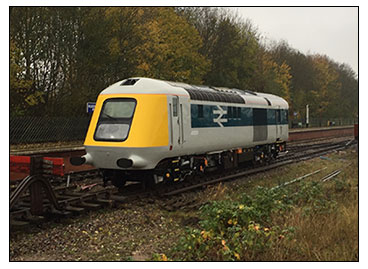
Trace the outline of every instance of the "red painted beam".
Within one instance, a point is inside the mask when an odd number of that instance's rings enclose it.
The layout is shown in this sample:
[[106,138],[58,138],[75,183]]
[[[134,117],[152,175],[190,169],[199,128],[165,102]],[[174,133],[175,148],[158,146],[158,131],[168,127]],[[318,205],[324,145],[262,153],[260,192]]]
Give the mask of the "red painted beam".
[[30,171],[30,167],[31,157],[27,156],[18,156],[10,155],[10,172],[21,173],[29,173]]
[[64,163],[64,159],[62,158],[49,157],[45,157],[42,159],[53,162],[52,163],[52,167],[51,174],[55,175],[64,176],[64,170],[65,166]]
[[[43,173],[51,174],[55,175],[64,176],[64,169],[65,167],[63,158],[47,157],[43,157]],[[31,160],[31,156],[18,156],[10,155],[10,172],[17,173],[30,173]]]

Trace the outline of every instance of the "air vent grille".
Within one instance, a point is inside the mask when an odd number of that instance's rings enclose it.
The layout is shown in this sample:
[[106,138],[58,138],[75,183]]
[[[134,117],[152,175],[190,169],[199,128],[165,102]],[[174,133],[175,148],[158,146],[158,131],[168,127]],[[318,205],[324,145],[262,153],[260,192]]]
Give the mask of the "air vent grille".
[[131,86],[135,84],[139,79],[127,79],[125,80],[119,85],[124,86]]
[[246,102],[245,101],[240,95],[231,93],[224,92],[220,92],[204,90],[198,90],[190,88],[185,88],[185,89],[189,94],[191,99],[194,100],[198,100],[214,102],[236,103],[240,103],[244,104]]

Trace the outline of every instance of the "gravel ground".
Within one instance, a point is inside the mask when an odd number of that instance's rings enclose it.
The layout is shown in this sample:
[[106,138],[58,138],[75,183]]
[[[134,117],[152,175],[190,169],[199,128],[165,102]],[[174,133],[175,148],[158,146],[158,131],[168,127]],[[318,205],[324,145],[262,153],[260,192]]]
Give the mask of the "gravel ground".
[[147,204],[143,205],[127,205],[112,209],[104,209],[71,218],[64,219],[57,223],[44,223],[39,226],[10,232],[10,261],[97,261],[144,260],[151,259],[153,253],[163,253],[175,243],[178,235],[183,231],[182,224],[186,217],[172,216],[167,211],[161,210],[157,204]]
[[[345,158],[346,152],[341,152],[330,160],[323,160],[319,158],[279,168],[268,172],[255,175],[244,180],[238,180],[224,184],[215,185],[198,192],[190,192],[184,195],[183,199],[190,200],[195,198],[196,207],[171,211],[161,205],[165,202],[154,198],[148,201],[136,201],[120,205],[116,208],[105,208],[98,211],[94,211],[70,218],[65,218],[10,232],[10,261],[133,261],[151,260],[153,254],[168,253],[169,249],[173,247],[188,226],[196,227],[199,219],[198,206],[210,200],[221,199],[225,196],[237,192],[246,192],[263,181],[262,185],[271,186],[280,184],[280,180],[290,180],[315,170],[315,166],[333,165],[330,169],[335,169],[346,162]],[[356,154],[356,150],[352,150],[353,154]],[[289,173],[293,170],[294,174]]]
[[60,142],[44,142],[40,143],[22,144],[18,144],[10,145],[10,151],[23,151],[34,150],[51,149],[64,148],[75,147],[79,147],[83,146],[83,141],[62,141]]

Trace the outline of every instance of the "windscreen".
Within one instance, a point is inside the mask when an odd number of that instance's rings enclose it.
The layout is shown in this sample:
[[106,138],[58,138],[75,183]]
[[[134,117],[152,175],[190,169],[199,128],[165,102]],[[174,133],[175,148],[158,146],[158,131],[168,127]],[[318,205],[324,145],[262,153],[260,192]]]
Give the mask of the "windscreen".
[[135,109],[136,105],[136,100],[131,98],[113,98],[105,100],[105,101],[101,110],[95,133],[94,138],[97,141],[123,141],[127,139],[129,132]]

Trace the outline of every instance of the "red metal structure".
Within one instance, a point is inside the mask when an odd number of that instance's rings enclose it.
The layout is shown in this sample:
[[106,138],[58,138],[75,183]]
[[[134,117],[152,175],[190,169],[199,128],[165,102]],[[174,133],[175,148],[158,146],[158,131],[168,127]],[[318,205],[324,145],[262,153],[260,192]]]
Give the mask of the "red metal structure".
[[35,160],[29,156],[20,156],[10,155],[10,172],[19,173],[32,174],[31,167],[37,167],[42,174],[50,174],[60,176],[64,176],[64,167],[65,167],[63,158],[47,157],[42,157],[42,162],[36,166],[31,163]]
[[354,124],[354,136],[357,141],[358,139],[359,129],[358,124]]

